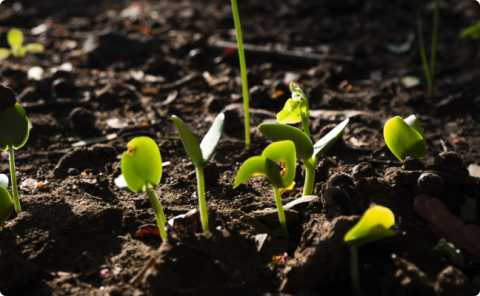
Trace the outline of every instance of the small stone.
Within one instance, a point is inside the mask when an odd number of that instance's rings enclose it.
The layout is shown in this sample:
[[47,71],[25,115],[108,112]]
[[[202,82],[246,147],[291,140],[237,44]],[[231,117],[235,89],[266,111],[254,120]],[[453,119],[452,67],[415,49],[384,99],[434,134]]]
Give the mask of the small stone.
[[8,87],[1,85],[0,86],[0,111],[14,106],[16,103],[16,95],[12,89]]
[[357,165],[353,168],[352,174],[352,178],[357,182],[363,178],[374,177],[376,176],[375,170],[372,167],[370,163],[364,162]]
[[425,169],[425,165],[423,164],[421,160],[409,156],[404,160],[404,164],[402,165],[402,169],[405,170],[423,170]]
[[97,118],[93,112],[85,108],[81,107],[76,107],[78,108],[73,109],[70,114],[69,117],[72,128],[76,131],[82,131],[90,129],[94,127]]
[[69,168],[68,171],[68,175],[73,176],[79,175],[80,173],[78,169],[74,168]]
[[333,187],[338,186],[342,184],[346,184],[351,186],[354,187],[355,185],[353,180],[348,174],[344,173],[338,173],[332,176],[331,176],[327,182],[327,187]]
[[461,156],[454,152],[450,151],[446,151],[441,153],[435,157],[434,164],[435,170],[440,170],[458,173],[465,175],[469,174]]
[[67,81],[67,79],[63,78],[58,78],[52,82],[52,95],[55,97],[65,98],[66,97],[70,97],[73,91],[73,86],[71,82]]
[[417,183],[418,194],[425,194],[433,197],[437,196],[443,191],[444,185],[442,178],[436,174],[432,173],[424,173],[419,176]]

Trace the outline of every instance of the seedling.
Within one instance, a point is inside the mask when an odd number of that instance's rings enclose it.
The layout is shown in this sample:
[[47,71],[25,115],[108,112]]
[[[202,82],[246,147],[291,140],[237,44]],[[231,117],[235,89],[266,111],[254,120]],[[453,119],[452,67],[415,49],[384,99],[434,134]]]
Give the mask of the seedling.
[[10,169],[15,210],[17,214],[21,212],[21,207],[18,195],[14,157],[14,148],[17,149],[21,148],[27,141],[29,134],[28,119],[22,106],[16,102],[15,94],[10,88],[0,85],[0,150],[5,152],[8,148],[9,153]]
[[121,161],[121,169],[123,174],[115,180],[116,185],[122,189],[128,189],[132,192],[137,193],[142,193],[146,192],[154,212],[162,240],[166,238],[167,234],[165,228],[166,219],[162,207],[154,190],[160,182],[162,174],[162,164],[161,155],[157,145],[154,140],[148,137],[139,137],[132,140],[128,143],[128,150],[124,152]]
[[244,106],[245,133],[246,150],[250,150],[250,130],[249,107],[249,94],[247,77],[247,73],[245,56],[243,44],[243,40],[240,21],[238,9],[236,0],[231,0],[232,4],[232,8],[237,39],[237,44],[240,63],[240,67],[242,80],[243,100]]
[[426,155],[426,142],[425,135],[421,127],[419,122],[414,115],[412,115],[405,119],[397,116],[391,119],[385,124],[384,131],[384,135],[385,141],[388,147],[396,157],[402,161],[408,156],[421,159]]
[[44,47],[42,44],[34,43],[29,44],[23,47],[23,41],[24,37],[22,31],[16,28],[13,28],[8,31],[7,38],[8,44],[10,45],[11,49],[4,48],[0,48],[0,60],[6,58],[11,55],[18,58],[21,58],[25,56],[27,52],[40,52],[44,51]]
[[316,143],[314,145],[310,138],[309,127],[309,107],[308,100],[304,93],[293,81],[290,85],[290,89],[292,92],[292,98],[287,101],[283,110],[277,114],[277,121],[281,123],[287,123],[289,124],[301,122],[304,129],[304,132],[294,127],[282,124],[261,124],[258,128],[261,133],[267,138],[273,142],[287,140],[291,140],[295,145],[298,156],[303,159],[306,172],[303,196],[310,195],[313,193],[315,174],[315,169],[319,159],[335,142],[339,138],[343,131],[349,123],[349,119],[346,119]]
[[[273,187],[282,234],[285,239],[289,238],[288,230],[279,188],[285,188],[292,184],[295,177],[296,155],[295,144],[290,140],[276,142],[270,145],[263,151],[262,156],[256,156],[248,159],[240,168],[235,179],[234,186],[237,187],[244,182],[253,177],[260,176],[267,178]],[[278,161],[281,165],[281,168],[276,164]]]
[[429,95],[433,95],[434,78],[435,74],[435,70],[436,52],[438,31],[439,7],[439,0],[435,0],[435,5],[433,26],[432,41],[431,47],[430,66],[427,60],[423,37],[422,26],[422,22],[421,18],[420,9],[418,11],[418,20],[419,40],[420,52],[422,60],[424,70],[427,82]]
[[[477,40],[480,39],[480,20],[478,23],[472,26],[466,28],[462,30],[461,35],[460,33],[460,38],[463,38],[468,37],[473,40]],[[476,59],[479,60],[480,58],[480,51],[478,51]]]
[[202,223],[203,232],[209,231],[209,225],[207,208],[205,194],[204,173],[203,169],[211,159],[223,134],[224,126],[224,114],[220,113],[213,122],[212,126],[200,144],[197,138],[184,122],[176,116],[172,114],[172,119],[176,126],[184,147],[189,157],[193,163],[196,169],[197,181],[197,188],[199,201],[199,205]]
[[351,247],[351,278],[353,290],[353,294],[360,294],[361,292],[358,264],[358,248],[366,244],[388,237],[395,235],[396,233],[388,228],[393,226],[395,222],[395,218],[391,210],[385,207],[376,205],[367,210],[359,222],[351,229],[347,233],[344,238],[344,242]]
[[14,206],[12,198],[10,194],[7,189],[8,187],[8,178],[5,174],[0,174],[0,231],[2,230],[2,226],[5,221],[6,221],[13,211],[14,210]]

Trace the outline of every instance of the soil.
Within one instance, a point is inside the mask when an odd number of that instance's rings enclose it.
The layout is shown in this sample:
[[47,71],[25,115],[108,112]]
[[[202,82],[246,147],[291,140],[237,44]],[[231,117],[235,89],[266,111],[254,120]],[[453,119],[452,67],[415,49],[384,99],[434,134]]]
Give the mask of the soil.
[[[480,259],[462,250],[464,265],[454,264],[447,254],[434,250],[440,240],[414,208],[415,197],[424,193],[441,200],[453,215],[460,217],[466,199],[479,201],[480,179],[468,175],[467,166],[480,162],[479,97],[478,42],[458,37],[462,29],[476,23],[480,17],[480,6],[473,0],[440,0],[440,25],[434,95],[428,96],[416,37],[410,49],[403,53],[389,52],[387,44],[403,44],[410,32],[417,32],[416,8],[422,12],[426,48],[430,48],[433,1],[326,0],[240,1],[239,7],[245,44],[257,46],[246,48],[250,90],[252,147],[247,153],[244,142],[241,85],[237,54],[224,42],[236,42],[230,2],[215,0],[193,1],[31,1],[15,2],[7,0],[0,5],[0,47],[8,47],[6,32],[14,26],[23,30],[26,43],[43,43],[46,51],[1,61],[1,83],[14,89],[32,124],[27,144],[15,152],[19,184],[30,178],[44,184],[35,189],[19,189],[23,211],[9,218],[0,234],[0,292],[7,295],[351,295],[349,250],[342,238],[369,206],[376,204],[388,207],[395,213],[397,235],[362,247],[359,251],[361,285],[366,295],[477,295],[480,289]],[[263,122],[272,122],[290,95],[287,84],[295,80],[310,98],[312,139],[316,141],[342,120],[350,116],[350,123],[340,139],[319,161],[313,200],[290,207],[286,212],[291,240],[276,237],[274,229],[279,227],[271,185],[259,176],[234,189],[233,181],[240,165],[251,156],[259,155],[269,143],[255,128]],[[175,220],[164,243],[154,232],[155,219],[146,195],[126,193],[115,187],[114,179],[121,174],[120,159],[128,141],[138,136],[150,136],[158,143],[163,161],[163,176],[157,192],[168,220],[197,208],[195,168],[186,154],[170,116],[179,115],[201,139],[219,112],[226,114],[225,134],[211,163],[205,170],[211,232],[202,233],[197,212]],[[401,164],[385,146],[382,127],[390,117],[416,115],[427,135],[427,155],[421,162],[410,160]],[[282,195],[284,205],[302,196],[303,164],[298,161],[295,190]],[[0,173],[10,175],[7,152],[0,153]],[[407,75],[420,78],[421,84],[406,88],[401,79]],[[31,68],[40,67],[45,71],[36,76]],[[465,224],[480,224],[479,215]],[[72,144],[94,138],[83,146]]]

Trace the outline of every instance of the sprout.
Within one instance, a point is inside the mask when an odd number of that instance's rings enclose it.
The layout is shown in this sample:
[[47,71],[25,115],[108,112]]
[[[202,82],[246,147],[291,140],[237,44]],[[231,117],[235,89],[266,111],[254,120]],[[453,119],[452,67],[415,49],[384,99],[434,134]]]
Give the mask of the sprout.
[[[295,177],[296,156],[295,145],[292,141],[287,140],[274,143],[268,146],[264,151],[261,156],[256,156],[248,159],[240,168],[235,179],[234,187],[237,187],[244,182],[253,177],[260,176],[266,177],[273,186],[282,234],[285,239],[289,239],[289,236],[279,188],[285,188],[291,185]],[[280,169],[276,162],[280,162],[282,166]]]
[[224,128],[224,114],[220,113],[216,118],[210,129],[200,144],[194,134],[182,120],[173,114],[172,119],[176,126],[185,150],[196,168],[197,182],[198,197],[203,230],[204,232],[209,231],[209,225],[207,208],[205,194],[204,174],[203,170],[213,156],[213,155],[222,136]]
[[9,153],[10,169],[15,210],[17,214],[21,212],[21,207],[18,195],[15,166],[14,157],[14,148],[17,149],[21,148],[26,142],[29,136],[28,119],[22,106],[16,102],[15,94],[11,88],[0,85],[0,150],[5,152],[8,148]]
[[13,211],[14,209],[14,204],[11,196],[7,189],[8,187],[8,178],[5,174],[0,174],[0,231],[2,230],[2,226],[5,221],[6,221]]
[[24,57],[27,52],[40,52],[44,51],[44,47],[42,44],[34,43],[29,44],[23,47],[23,32],[16,28],[9,29],[7,36],[7,40],[12,49],[0,48],[0,59],[6,59],[10,54],[18,58]]
[[435,0],[435,4],[433,26],[432,41],[431,45],[431,49],[430,64],[427,60],[423,37],[421,16],[420,14],[420,10],[418,10],[417,19],[418,23],[419,39],[420,52],[425,75],[427,82],[429,95],[431,96],[433,93],[435,70],[436,52],[439,22],[439,0]]
[[166,219],[162,207],[154,190],[159,183],[162,175],[162,162],[160,152],[157,145],[154,140],[148,137],[139,137],[132,140],[128,143],[128,150],[124,152],[121,161],[121,168],[123,175],[119,176],[115,181],[116,185],[123,190],[128,188],[131,192],[138,193],[146,192],[156,217],[157,224],[163,241],[167,235],[165,228]]
[[232,5],[232,9],[237,39],[237,43],[240,63],[240,67],[242,80],[243,100],[244,108],[245,132],[246,151],[250,149],[250,128],[249,105],[249,92],[248,87],[247,72],[245,56],[243,45],[243,40],[240,21],[238,9],[236,0],[231,0]]
[[309,127],[309,113],[308,100],[304,93],[293,81],[290,85],[292,93],[292,98],[287,101],[283,110],[277,114],[277,121],[281,123],[295,123],[302,122],[304,132],[296,128],[287,125],[279,124],[261,124],[258,128],[261,133],[267,138],[273,142],[286,140],[290,140],[294,142],[298,156],[303,159],[306,172],[303,196],[310,195],[313,193],[315,174],[315,169],[319,159],[335,142],[340,136],[348,124],[350,119],[346,119],[316,143],[314,145],[310,138]]
[[395,222],[395,218],[391,210],[385,207],[376,205],[367,210],[357,224],[351,229],[347,233],[344,238],[344,242],[351,247],[351,278],[354,294],[361,292],[358,264],[358,248],[364,245],[378,240],[383,238],[392,236],[396,234],[395,232],[388,229],[393,226]]
[[384,131],[384,135],[385,141],[388,147],[396,157],[402,161],[408,156],[421,159],[426,155],[426,142],[425,135],[421,127],[419,122],[414,115],[412,115],[405,119],[397,116],[391,119],[385,124]]

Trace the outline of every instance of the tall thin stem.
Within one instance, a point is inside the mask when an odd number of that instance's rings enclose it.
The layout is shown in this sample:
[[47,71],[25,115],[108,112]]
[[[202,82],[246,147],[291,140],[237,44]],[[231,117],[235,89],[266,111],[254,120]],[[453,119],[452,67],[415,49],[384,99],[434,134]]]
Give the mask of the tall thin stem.
[[286,221],[285,214],[283,209],[283,205],[279,188],[275,186],[273,186],[276,203],[277,207],[278,213],[281,229],[282,234],[285,239],[289,239],[289,235]]
[[240,67],[242,80],[243,98],[244,108],[245,130],[245,134],[246,150],[250,150],[250,136],[249,101],[249,96],[247,76],[247,72],[245,56],[243,44],[243,40],[240,21],[238,9],[236,0],[231,0],[235,26],[237,38],[238,51],[240,63]]
[[431,52],[430,71],[432,87],[431,94],[433,93],[433,88],[435,76],[435,71],[436,51],[438,34],[439,18],[439,0],[435,0],[434,21],[433,26],[432,45]]
[[157,225],[159,229],[162,240],[164,241],[167,235],[165,228],[166,219],[164,215],[162,207],[154,190],[148,189],[146,192],[155,215],[156,219]]
[[208,213],[207,209],[205,193],[204,174],[203,168],[198,168],[197,166],[196,170],[197,180],[197,190],[199,201],[199,205],[202,224],[203,231],[205,232],[209,231],[209,226]]
[[304,160],[305,170],[305,181],[304,185],[303,196],[311,195],[313,193],[315,178],[315,172],[317,160],[316,158],[312,158],[308,160]]
[[357,295],[361,293],[362,291],[360,284],[360,280],[358,262],[358,248],[354,246],[351,246],[350,250],[351,256],[351,273],[352,291],[352,295]]
[[19,214],[21,211],[21,207],[18,194],[15,165],[14,153],[14,149],[12,145],[8,145],[9,154],[10,168],[12,186],[13,196],[14,205],[16,213]]
[[432,95],[433,91],[433,84],[431,75],[427,59],[423,41],[422,24],[420,11],[418,8],[417,13],[418,22],[419,38],[420,52],[424,69],[425,75],[427,82],[429,95]]

